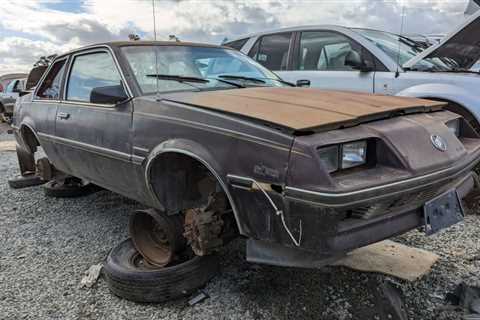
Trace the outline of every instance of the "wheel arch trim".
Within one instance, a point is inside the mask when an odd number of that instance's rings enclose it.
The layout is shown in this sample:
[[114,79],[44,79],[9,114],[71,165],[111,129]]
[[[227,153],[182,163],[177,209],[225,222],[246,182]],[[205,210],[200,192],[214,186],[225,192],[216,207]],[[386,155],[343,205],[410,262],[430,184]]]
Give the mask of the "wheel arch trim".
[[[176,139],[164,142],[153,149],[147,159],[145,166],[145,178],[146,186],[157,204],[163,209],[165,208],[158,198],[153,188],[150,177],[150,173],[152,165],[156,159],[157,159],[162,155],[168,153],[175,153],[185,155],[197,161],[206,167],[219,183],[226,195],[232,208],[234,215],[240,234],[244,234],[239,213],[234,200],[228,188],[226,181],[222,177],[217,168],[209,162],[214,162],[213,158],[209,152],[202,146],[192,141],[181,139]],[[201,152],[191,150],[199,148],[205,152],[207,152],[207,157],[198,155]],[[205,160],[208,157],[210,161]]]

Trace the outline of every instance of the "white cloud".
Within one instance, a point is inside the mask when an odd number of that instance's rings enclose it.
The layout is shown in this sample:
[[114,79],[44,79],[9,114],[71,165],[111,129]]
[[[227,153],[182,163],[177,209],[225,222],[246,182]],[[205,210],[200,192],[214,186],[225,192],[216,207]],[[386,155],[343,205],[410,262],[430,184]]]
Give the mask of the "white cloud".
[[[467,0],[318,0],[250,0],[213,1],[209,0],[156,0],[156,14],[158,39],[167,39],[169,34],[174,34],[185,40],[218,43],[225,37],[230,37],[252,32],[286,26],[312,24],[336,24],[384,29],[396,32],[400,29],[402,8],[405,7],[405,33],[443,33],[453,28],[462,19]],[[40,55],[59,53],[71,48],[91,43],[119,39],[127,39],[128,33],[139,33],[145,38],[153,38],[152,4],[151,0],[86,0],[79,3],[81,12],[68,12],[52,9],[49,2],[36,2],[31,0],[17,1],[0,0],[0,35],[3,28],[4,38],[0,38],[0,74],[16,68],[24,70],[29,68]]]

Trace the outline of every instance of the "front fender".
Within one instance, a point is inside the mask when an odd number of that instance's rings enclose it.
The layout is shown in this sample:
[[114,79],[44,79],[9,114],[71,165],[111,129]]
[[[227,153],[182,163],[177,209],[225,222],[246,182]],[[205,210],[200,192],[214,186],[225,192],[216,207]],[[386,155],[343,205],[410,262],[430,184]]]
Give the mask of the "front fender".
[[411,87],[408,88],[397,93],[398,96],[444,100],[458,104],[469,111],[475,118],[480,123],[480,97],[476,93],[459,86],[452,84],[434,84],[423,84]]
[[155,159],[159,156],[166,153],[178,153],[186,155],[202,163],[215,177],[225,193],[231,205],[240,233],[242,234],[244,224],[241,219],[234,199],[231,194],[227,183],[226,174],[214,157],[207,149],[197,142],[186,139],[172,139],[163,142],[152,149],[149,155],[148,155],[145,167],[145,178],[147,185],[147,187],[152,194],[155,195],[151,182],[150,173],[151,167]]
[[197,142],[186,139],[172,139],[163,142],[152,149],[147,158],[146,165],[146,169],[147,175],[151,164],[155,158],[161,154],[168,152],[175,152],[184,154],[192,157],[204,164],[208,169],[225,183],[226,181],[226,174],[210,152],[207,149]]

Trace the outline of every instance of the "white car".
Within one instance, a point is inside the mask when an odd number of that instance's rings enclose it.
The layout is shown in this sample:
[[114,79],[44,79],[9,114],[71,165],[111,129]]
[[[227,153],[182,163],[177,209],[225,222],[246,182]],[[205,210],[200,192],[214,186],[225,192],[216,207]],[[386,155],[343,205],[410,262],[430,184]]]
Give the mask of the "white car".
[[330,26],[311,26],[282,29],[243,36],[224,44],[246,53],[287,81],[303,86],[309,86],[327,89],[348,90],[393,95],[427,98],[449,102],[449,109],[467,117],[480,131],[480,76],[479,71],[480,63],[480,12],[476,12],[439,43],[428,48],[425,44],[394,34],[376,30]]

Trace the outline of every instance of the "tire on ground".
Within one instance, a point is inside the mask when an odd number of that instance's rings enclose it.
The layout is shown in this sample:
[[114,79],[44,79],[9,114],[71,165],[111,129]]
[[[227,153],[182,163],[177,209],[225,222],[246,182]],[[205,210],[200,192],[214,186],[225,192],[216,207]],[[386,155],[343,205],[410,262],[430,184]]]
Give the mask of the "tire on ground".
[[109,254],[104,265],[103,273],[110,289],[114,294],[125,299],[140,302],[162,302],[182,297],[191,294],[197,289],[203,286],[212,278],[217,274],[219,267],[218,257],[213,255],[202,257],[197,256],[185,262],[176,265],[153,269],[144,267],[139,267],[134,264],[135,259],[141,256],[135,248],[131,239],[124,241],[114,248]]
[[55,180],[51,180],[43,186],[45,195],[49,197],[65,198],[86,196],[95,192],[99,190],[100,188],[92,184],[83,185],[79,185],[63,184]]

